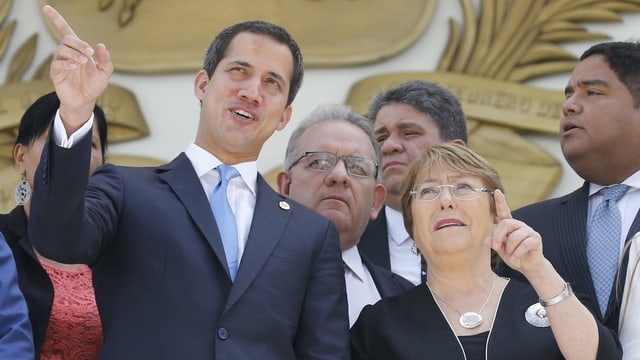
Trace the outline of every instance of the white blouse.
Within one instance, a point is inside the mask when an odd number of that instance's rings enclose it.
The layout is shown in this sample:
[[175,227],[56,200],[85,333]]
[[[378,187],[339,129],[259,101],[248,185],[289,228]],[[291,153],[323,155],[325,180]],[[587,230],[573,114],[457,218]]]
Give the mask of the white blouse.
[[629,258],[622,301],[620,317],[620,326],[619,335],[623,350],[623,360],[640,359],[640,233],[638,231],[630,241],[629,246]]

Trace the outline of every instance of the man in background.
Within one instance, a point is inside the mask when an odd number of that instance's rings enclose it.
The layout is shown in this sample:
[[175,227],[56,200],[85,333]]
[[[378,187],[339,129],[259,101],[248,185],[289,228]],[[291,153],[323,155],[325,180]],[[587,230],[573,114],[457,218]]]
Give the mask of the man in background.
[[[564,279],[571,283],[576,294],[600,321],[617,332],[623,286],[625,282],[628,255],[622,251],[629,239],[640,230],[640,157],[637,152],[640,147],[640,44],[635,42],[608,42],[592,46],[582,54],[566,86],[560,126],[560,142],[564,157],[576,173],[585,180],[582,187],[569,194],[524,207],[514,212],[512,216],[526,222],[542,235],[545,255]],[[504,275],[517,277],[517,273],[501,265],[498,271]],[[636,322],[640,319],[625,319]]]
[[400,185],[409,166],[430,146],[445,142],[451,142],[465,145],[467,141],[466,120],[459,101],[451,92],[433,83],[414,79],[391,88],[387,91],[375,94],[370,105],[369,118],[373,126],[375,137],[381,147],[382,155],[381,171],[382,181],[388,191],[385,205],[376,219],[369,222],[358,246],[361,252],[375,263],[400,275],[415,284],[419,284],[422,280],[421,256],[419,256],[412,240],[404,227],[400,202]]
[[354,324],[363,306],[377,302],[380,298],[397,295],[414,286],[402,277],[374,264],[359,253],[357,245],[369,220],[374,219],[383,205],[386,194],[385,188],[379,181],[380,148],[374,138],[368,120],[344,105],[331,104],[318,107],[302,121],[289,140],[284,163],[285,171],[280,172],[277,177],[279,192],[309,207],[333,221],[339,232],[348,302],[350,326]]

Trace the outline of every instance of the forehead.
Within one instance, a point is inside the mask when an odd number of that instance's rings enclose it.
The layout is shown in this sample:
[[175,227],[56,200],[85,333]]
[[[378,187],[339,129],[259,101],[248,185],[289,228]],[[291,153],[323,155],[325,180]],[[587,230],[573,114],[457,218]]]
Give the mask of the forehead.
[[433,127],[437,129],[436,124],[430,116],[420,111],[411,105],[403,103],[391,103],[383,106],[378,112],[373,127],[378,131],[384,129],[392,130],[393,129],[407,127]]
[[266,71],[272,71],[277,72],[288,79],[290,79],[293,73],[293,56],[288,46],[267,35],[249,32],[244,31],[235,35],[228,45],[221,63],[226,63],[230,61],[243,61],[247,62],[253,67],[261,67]]
[[574,86],[578,86],[584,82],[588,82],[594,80],[605,80],[608,84],[618,83],[622,84],[619,80],[617,75],[610,67],[608,62],[604,56],[597,54],[585,59],[577,64],[573,72],[569,81],[569,85]]
[[463,173],[455,170],[449,169],[444,165],[428,168],[422,169],[418,174],[417,178],[417,182],[435,182],[444,183],[448,182],[461,180],[470,181],[480,181],[479,177],[475,175],[467,173]]
[[346,156],[360,156],[372,158],[375,156],[375,151],[368,135],[359,127],[344,120],[330,120],[315,124],[306,130],[300,138],[299,143],[299,147],[301,151],[328,151],[336,153]]

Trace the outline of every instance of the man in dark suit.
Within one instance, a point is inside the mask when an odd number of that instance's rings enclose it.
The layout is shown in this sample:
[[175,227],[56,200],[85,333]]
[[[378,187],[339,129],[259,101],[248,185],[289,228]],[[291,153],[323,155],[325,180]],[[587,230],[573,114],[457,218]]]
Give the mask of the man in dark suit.
[[[640,219],[638,212],[640,205],[640,157],[637,152],[640,146],[640,44],[629,42],[612,42],[595,45],[582,54],[565,89],[566,98],[562,107],[563,117],[560,123],[560,139],[563,155],[577,174],[585,180],[584,185],[568,195],[527,206],[513,213],[514,217],[526,222],[542,235],[545,256],[549,259],[562,277],[571,283],[576,294],[585,299],[584,303],[600,320],[612,329],[618,330],[619,311],[626,268],[626,257],[622,250],[625,242],[640,230]],[[589,255],[588,247],[593,239],[589,231],[591,220],[603,199],[602,190],[622,183],[628,187],[622,198],[611,205],[619,214],[618,235],[613,235],[617,231],[613,223],[607,225],[605,232],[611,235],[605,246],[615,250],[613,258],[608,265],[613,272],[610,279],[604,284],[599,284],[594,275],[594,259],[601,259],[605,254]],[[517,277],[517,273],[501,265],[498,271],[504,275]],[[605,288],[604,298],[599,302],[595,288],[601,285]],[[618,279],[614,279],[616,268],[623,269]]]
[[[51,6],[43,9],[60,34],[63,43],[56,50],[49,74],[62,101],[36,175],[29,232],[35,248],[45,256],[63,262],[92,264],[97,299],[104,329],[103,359],[347,359],[349,334],[347,306],[338,236],[333,224],[314,212],[275,193],[257,172],[256,160],[266,139],[287,124],[291,115],[291,104],[303,78],[302,58],[297,45],[284,29],[258,20],[236,24],[220,32],[206,52],[203,68],[195,75],[194,92],[202,107],[195,142],[170,163],[156,168],[129,168],[104,165],[89,180],[87,171],[91,139],[83,133],[92,124],[91,114],[95,101],[107,86],[113,67],[105,46],[99,43],[94,49],[78,38],[66,22]],[[224,200],[208,202],[221,192]],[[231,231],[236,232],[231,242],[224,235]],[[239,174],[229,180],[223,175],[227,172]],[[231,226],[223,226],[221,220],[236,222]]]
[[421,267],[421,258],[413,246],[413,241],[404,228],[400,203],[400,184],[410,164],[421,155],[425,150],[433,145],[445,142],[451,142],[463,145],[467,142],[466,120],[459,102],[451,92],[433,83],[417,80],[406,82],[391,88],[387,91],[375,94],[370,105],[369,118],[373,126],[375,136],[382,149],[381,177],[387,191],[386,205],[375,220],[371,220],[358,246],[361,252],[375,263],[401,275],[415,284],[420,283],[423,275]]
[[289,140],[284,163],[286,171],[280,172],[277,177],[279,192],[308,206],[333,221],[339,232],[348,302],[350,324],[354,324],[363,306],[377,302],[380,298],[397,295],[414,286],[402,277],[372,263],[359,253],[357,245],[369,220],[375,218],[384,202],[386,191],[379,178],[380,147],[375,140],[367,119],[345,105],[329,104],[318,107],[302,121]]

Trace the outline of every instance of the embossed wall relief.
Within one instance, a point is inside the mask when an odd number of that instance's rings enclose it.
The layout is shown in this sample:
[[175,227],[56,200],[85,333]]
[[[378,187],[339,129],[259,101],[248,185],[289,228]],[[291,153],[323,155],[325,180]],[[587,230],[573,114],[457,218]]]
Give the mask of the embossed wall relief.
[[299,43],[307,66],[340,66],[373,63],[397,54],[411,45],[423,34],[431,20],[437,1],[431,0],[253,0],[246,1],[224,0],[92,0],[40,0],[41,5],[50,4],[61,12],[79,34],[85,34],[83,39],[91,43],[103,42],[108,44],[116,71],[143,72],[199,71],[205,48],[217,33],[228,26],[241,21],[258,19],[268,21],[285,27]]

